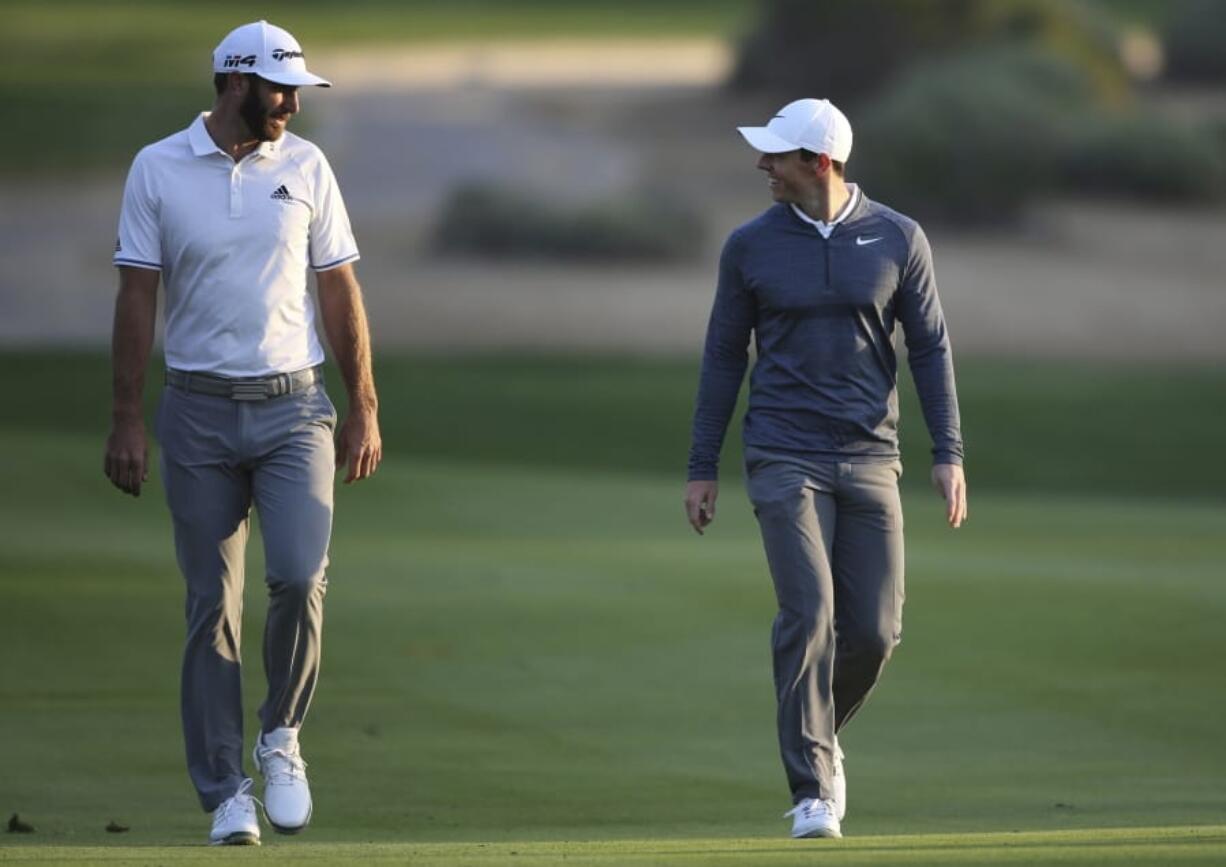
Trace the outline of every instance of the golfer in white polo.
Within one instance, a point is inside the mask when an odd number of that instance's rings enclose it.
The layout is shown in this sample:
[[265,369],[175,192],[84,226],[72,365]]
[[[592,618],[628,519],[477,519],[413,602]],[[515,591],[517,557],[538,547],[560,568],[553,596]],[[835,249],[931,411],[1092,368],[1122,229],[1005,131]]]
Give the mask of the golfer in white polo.
[[[266,783],[264,802],[268,821],[279,832],[296,833],[310,821],[312,804],[298,737],[318,675],[335,466],[347,464],[346,483],[370,477],[382,459],[367,321],[352,264],[359,254],[332,170],[320,149],[286,130],[299,105],[298,87],[330,84],[307,70],[301,46],[287,31],[260,20],[233,30],[212,56],[217,101],[186,129],[140,150],[128,174],[114,259],[120,274],[113,338],[113,422],[106,448],[105,473],[119,489],[137,496],[149,473],[142,410],[144,375],[153,341],[159,277],[165,288],[165,382],[156,423],[164,485],[173,521],[177,558],[187,586],[187,639],[183,663],[181,707],[189,773],[204,808],[213,813],[212,844],[259,844],[260,830],[251,781],[243,770],[240,646],[244,553],[252,504],[258,510],[264,543],[269,601],[263,653],[268,686],[253,757]],[[317,337],[306,273],[316,271],[320,314],[348,393],[348,414],[335,437],[336,414],[322,383],[323,350]]]

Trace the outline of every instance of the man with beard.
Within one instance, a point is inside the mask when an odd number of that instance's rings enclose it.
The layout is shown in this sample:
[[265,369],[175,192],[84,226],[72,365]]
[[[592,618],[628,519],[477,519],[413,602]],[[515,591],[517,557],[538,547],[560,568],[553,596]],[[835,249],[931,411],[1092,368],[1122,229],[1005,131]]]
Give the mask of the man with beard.
[[[253,758],[266,782],[264,804],[269,823],[280,833],[300,832],[311,818],[312,802],[297,738],[318,677],[335,468],[347,464],[346,483],[370,477],[382,458],[367,320],[352,264],[359,255],[334,175],[319,148],[285,130],[299,106],[298,87],[330,83],[307,71],[302,49],[289,33],[262,20],[233,30],[214,51],[215,105],[184,130],[143,149],[134,160],[125,189],[114,260],[120,275],[113,336],[113,419],[105,456],[105,473],[119,489],[136,496],[149,475],[141,393],[154,335],[159,274],[166,289],[165,382],[156,422],[164,487],[173,522],[177,559],[186,582],[187,641],[183,660],[181,706],[189,774],[205,810],[213,813],[211,844],[259,844],[260,831],[251,782],[243,772],[240,643],[244,556],[252,504],[258,510],[265,549],[269,602],[263,649],[267,686]],[[333,441],[337,418],[322,381],[324,354],[314,327],[315,309],[307,289],[306,269],[316,271],[320,316],[347,389],[348,413]]]
[[900,324],[906,339],[909,363],[933,444],[932,481],[946,501],[946,522],[957,529],[967,517],[963,451],[951,348],[938,295],[928,241],[918,223],[873,200],[844,179],[844,164],[852,152],[852,129],[846,117],[829,100],[803,99],[788,104],[764,126],[738,129],[758,155],[757,167],[766,173],[774,205],[730,235],[723,250],[708,328],[694,419],[685,501],[689,522],[701,534],[714,518],[721,447],[746,369],[751,335],[757,349],[744,425],[745,464],[749,496],[757,517],[779,608],[772,634],[779,746],[792,797],[793,837],[839,837],[847,800],[838,733],[865,703],[900,637],[903,600],[903,524],[899,490],[898,408],[895,333]]

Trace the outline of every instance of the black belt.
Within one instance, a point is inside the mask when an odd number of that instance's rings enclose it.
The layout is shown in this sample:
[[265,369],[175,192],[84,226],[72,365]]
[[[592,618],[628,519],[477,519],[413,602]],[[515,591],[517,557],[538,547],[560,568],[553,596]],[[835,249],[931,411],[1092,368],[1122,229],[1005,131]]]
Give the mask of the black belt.
[[289,373],[277,374],[264,377],[228,378],[205,373],[166,369],[165,383],[184,391],[245,401],[261,401],[293,393],[304,391],[323,380],[322,365]]

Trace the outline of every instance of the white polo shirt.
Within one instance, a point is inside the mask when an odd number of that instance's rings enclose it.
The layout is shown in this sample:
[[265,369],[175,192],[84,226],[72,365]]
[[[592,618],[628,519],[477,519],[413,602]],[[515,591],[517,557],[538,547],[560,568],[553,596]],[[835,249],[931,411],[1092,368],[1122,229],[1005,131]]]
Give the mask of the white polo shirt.
[[257,376],[295,371],[321,363],[325,356],[314,326],[315,309],[307,288],[307,268],[323,272],[360,258],[335,177],[323,153],[314,145],[287,131],[275,142],[265,142],[238,163],[217,147],[204,125],[205,112],[186,129],[139,151],[126,182],[114,264],[161,271],[166,295],[165,359],[168,367],[232,377]]

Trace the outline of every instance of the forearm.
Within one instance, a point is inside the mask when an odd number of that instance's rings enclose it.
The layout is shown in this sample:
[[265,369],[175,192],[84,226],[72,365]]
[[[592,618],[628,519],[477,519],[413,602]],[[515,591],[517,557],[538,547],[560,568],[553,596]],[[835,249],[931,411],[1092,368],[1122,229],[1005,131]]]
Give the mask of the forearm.
[[377,411],[378,403],[374,380],[369,327],[359,285],[355,279],[340,277],[330,280],[321,274],[320,283],[320,307],[325,332],[345,384],[350,408]]
[[724,354],[713,353],[710,345],[703,362],[694,415],[687,477],[691,481],[717,479],[719,456],[729,423],[734,412],[737,398],[748,362],[746,350]]
[[934,464],[962,464],[963,449],[951,343],[937,290],[930,247],[921,230],[917,230],[898,300],[898,315],[903,327],[908,351],[908,359],[925,419],[932,440]]
[[708,323],[693,423],[687,478],[691,481],[711,481],[717,479],[720,452],[748,363],[748,345],[756,320],[755,304],[745,288],[739,262],[739,246],[735,232],[726,243],[721,255],[716,293]]
[[140,419],[143,412],[143,391],[146,371],[155,333],[157,272],[148,271],[135,274],[121,274],[120,286],[116,301],[112,340],[112,412],[114,421]]
[[910,358],[910,366],[923,413],[933,444],[933,459],[935,464],[961,464],[963,460],[963,447],[960,425],[960,417],[951,349],[947,337],[936,346]]

